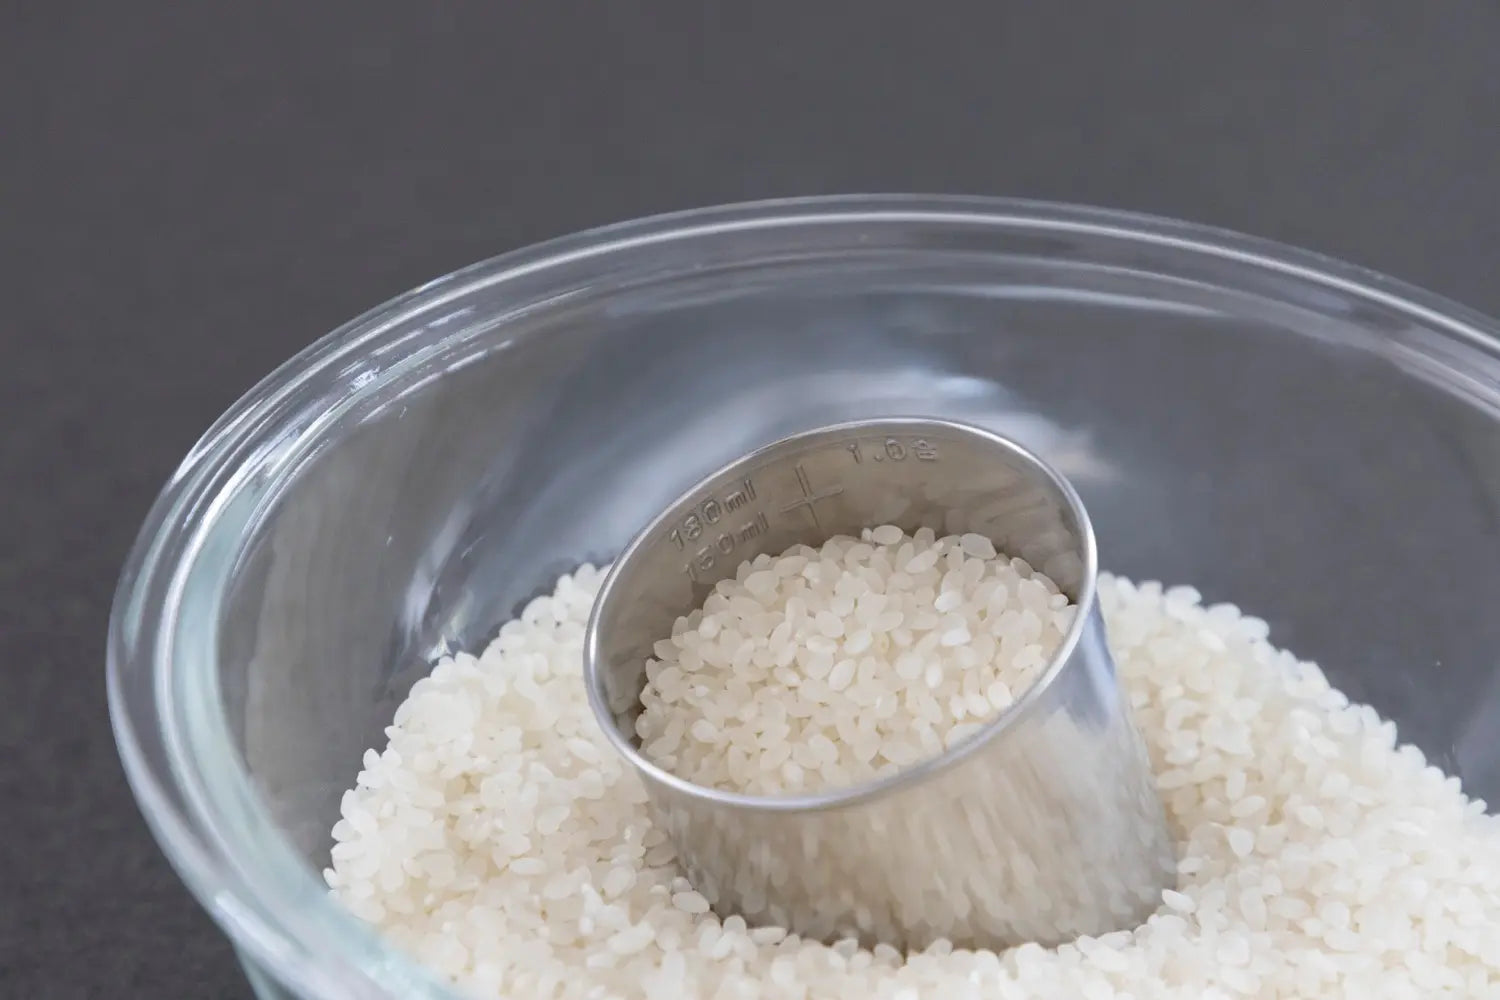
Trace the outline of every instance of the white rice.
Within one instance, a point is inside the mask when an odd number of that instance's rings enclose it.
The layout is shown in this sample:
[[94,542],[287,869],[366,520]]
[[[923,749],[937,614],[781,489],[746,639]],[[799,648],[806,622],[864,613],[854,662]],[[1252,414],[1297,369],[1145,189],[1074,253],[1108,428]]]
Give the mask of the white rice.
[[[342,903],[441,974],[482,997],[831,998],[970,1000],[981,998],[1412,998],[1500,996],[1500,823],[1412,747],[1398,746],[1394,725],[1332,689],[1318,668],[1268,645],[1266,624],[1226,605],[1204,609],[1195,590],[1102,578],[1099,593],[1117,663],[1152,753],[1160,788],[1178,837],[1180,885],[1142,927],[1048,949],[1030,944],[1001,953],[957,951],[940,942],[919,954],[817,943],[707,913],[705,901],[676,875],[671,849],[649,825],[641,786],[598,736],[581,681],[581,637],[601,572],[586,566],[532,604],[481,654],[443,659],[399,708],[384,752],[368,751],[356,787],[345,795],[327,880]],[[836,614],[846,645],[861,625],[856,597],[853,613]],[[956,704],[940,723],[959,724]]]
[[835,537],[817,549],[799,545],[778,557],[762,555],[715,588],[701,610],[677,621],[671,637],[656,643],[657,659],[650,659],[636,727],[644,755],[667,770],[701,784],[760,794],[807,791],[850,784],[900,770],[961,741],[1009,706],[1036,680],[1073,620],[1075,609],[1054,583],[1022,561],[998,556],[991,541],[978,535],[937,537],[927,528],[910,537],[889,524],[863,533],[863,538]]

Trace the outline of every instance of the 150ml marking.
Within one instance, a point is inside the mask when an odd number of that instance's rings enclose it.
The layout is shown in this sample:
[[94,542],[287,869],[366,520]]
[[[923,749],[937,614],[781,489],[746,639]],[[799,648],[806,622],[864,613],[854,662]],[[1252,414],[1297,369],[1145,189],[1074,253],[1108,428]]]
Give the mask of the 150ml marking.
[[863,451],[861,442],[852,442],[846,446],[855,463],[859,464],[867,459],[877,462],[889,461],[900,462],[904,461],[909,457],[913,457],[922,462],[940,461],[941,457],[938,446],[924,438],[908,438],[888,437],[882,442],[872,447],[868,454]]
[[692,550],[683,571],[696,582],[700,574],[711,571],[719,557],[730,555],[740,546],[769,531],[769,524],[764,512],[756,514],[754,519],[719,528],[726,517],[754,503],[758,499],[753,479],[745,478],[738,487],[719,497],[709,497],[699,502],[667,536],[681,551],[690,552],[693,544],[705,539],[707,543]]

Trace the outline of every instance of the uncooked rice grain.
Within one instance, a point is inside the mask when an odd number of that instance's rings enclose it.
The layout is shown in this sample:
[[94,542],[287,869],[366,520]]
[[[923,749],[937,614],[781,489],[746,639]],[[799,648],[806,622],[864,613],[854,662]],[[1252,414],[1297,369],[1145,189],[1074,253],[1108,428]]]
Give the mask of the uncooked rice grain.
[[944,941],[907,956],[888,946],[827,945],[709,914],[675,868],[671,847],[649,823],[643,788],[598,734],[581,678],[581,639],[601,572],[587,565],[528,606],[481,654],[443,658],[399,707],[383,753],[368,752],[356,785],[343,799],[327,881],[338,899],[395,943],[476,996],[498,998],[871,998],[875,1000],[1313,998],[1483,998],[1500,993],[1500,823],[1413,747],[1399,745],[1395,725],[1332,689],[1320,669],[1268,645],[1266,624],[1226,605],[1204,608],[1195,590],[1101,577],[1099,594],[1117,664],[1146,740],[1177,840],[1181,878],[1154,915],[1137,928],[1048,948],[1030,944],[1000,952],[955,950]]

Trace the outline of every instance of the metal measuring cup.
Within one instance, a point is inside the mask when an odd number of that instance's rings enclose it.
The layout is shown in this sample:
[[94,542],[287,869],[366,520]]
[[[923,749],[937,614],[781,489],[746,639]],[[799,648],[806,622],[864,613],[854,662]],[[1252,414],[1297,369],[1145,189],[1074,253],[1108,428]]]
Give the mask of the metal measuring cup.
[[[1096,550],[1088,515],[1070,484],[1018,445],[976,427],[933,419],[884,419],[836,426],[784,438],[710,475],[644,529],[623,552],[601,588],[585,637],[585,672],[591,704],[611,744],[642,776],[656,823],[667,833],[689,880],[722,917],[737,913],[753,924],[773,924],[822,941],[846,937],[916,949],[943,938],[960,947],[1000,947],[1031,941],[1049,944],[1134,926],[1155,910],[1175,879],[1174,850],[1145,749],[1115,675],[1096,598]],[[844,788],[785,796],[746,795],[690,783],[643,758],[633,737],[651,647],[745,560],[883,524],[948,533],[977,532],[1050,576],[1078,607],[1073,623],[1040,678],[1007,710],[959,745],[890,776]]]

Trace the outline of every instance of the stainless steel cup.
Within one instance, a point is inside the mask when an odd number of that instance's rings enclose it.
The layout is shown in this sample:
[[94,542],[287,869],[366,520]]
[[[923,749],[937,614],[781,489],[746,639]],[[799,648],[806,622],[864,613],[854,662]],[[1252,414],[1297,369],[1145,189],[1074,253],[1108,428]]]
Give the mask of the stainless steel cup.
[[[824,940],[846,937],[916,949],[942,938],[964,947],[1048,944],[1133,926],[1152,912],[1176,879],[1173,847],[1144,748],[1115,675],[1096,598],[1096,550],[1087,514],[1071,486],[1033,455],[1011,442],[975,427],[933,419],[887,419],[831,427],[789,437],[747,456],[707,478],[645,528],[619,557],[600,592],[585,638],[585,671],[591,703],[609,739],[645,781],[656,820],[671,838],[687,876],[717,911]],[[632,737],[651,647],[745,560],[883,524],[948,533],[977,532],[1050,576],[1077,605],[1075,620],[1038,681],[1013,706],[964,742],[888,778],[816,793],[772,797],[738,794],[687,782],[644,759]]]

